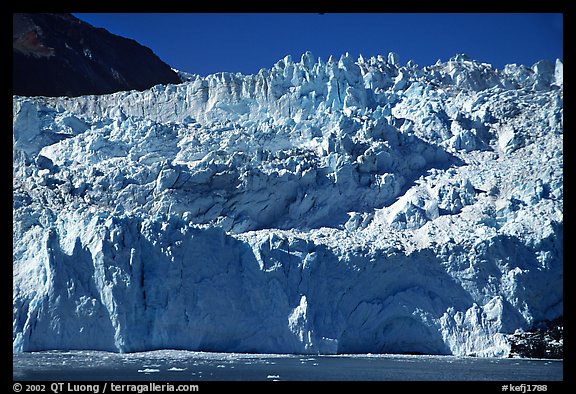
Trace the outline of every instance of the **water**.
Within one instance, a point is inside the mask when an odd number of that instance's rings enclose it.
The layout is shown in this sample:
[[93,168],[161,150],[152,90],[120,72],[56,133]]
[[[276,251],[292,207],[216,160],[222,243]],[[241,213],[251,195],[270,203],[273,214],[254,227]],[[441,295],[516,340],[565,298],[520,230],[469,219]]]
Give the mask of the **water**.
[[53,351],[13,354],[13,380],[18,381],[43,380],[48,381],[82,380],[105,381],[284,381],[336,380],[341,381],[492,381],[563,381],[563,360],[479,358],[448,356],[394,355],[290,355],[198,352],[170,350],[123,354],[94,351]]

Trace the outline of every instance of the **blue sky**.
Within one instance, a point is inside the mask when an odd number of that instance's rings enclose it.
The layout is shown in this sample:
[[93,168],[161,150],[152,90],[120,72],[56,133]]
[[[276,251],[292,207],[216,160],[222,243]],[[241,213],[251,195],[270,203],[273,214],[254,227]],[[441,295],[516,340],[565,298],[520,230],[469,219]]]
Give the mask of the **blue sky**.
[[263,68],[268,68],[289,53],[296,61],[307,50],[326,61],[331,54],[337,57],[347,52],[356,58],[360,53],[365,57],[396,52],[402,64],[412,59],[420,66],[433,65],[438,59],[445,61],[459,53],[465,53],[477,60],[491,64],[500,69],[510,62],[530,66],[543,58],[553,62],[557,58],[563,59],[563,15],[556,13],[406,13],[333,13],[320,14],[312,13],[278,13],[274,14],[256,13],[211,14],[207,13],[141,13],[137,14],[117,13],[76,13],[75,16],[97,27],[102,27],[115,34],[133,39],[150,48],[165,62],[179,70],[204,75],[224,71],[252,74]]

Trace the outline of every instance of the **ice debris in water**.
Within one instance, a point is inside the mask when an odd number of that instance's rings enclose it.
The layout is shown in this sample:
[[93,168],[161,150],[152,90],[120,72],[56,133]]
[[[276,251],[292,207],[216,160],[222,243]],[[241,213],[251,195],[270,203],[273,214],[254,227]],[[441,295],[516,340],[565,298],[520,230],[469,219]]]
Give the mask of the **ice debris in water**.
[[432,66],[402,65],[396,54],[354,60],[348,54],[323,61],[306,52],[298,62],[289,56],[254,75],[220,73],[204,77],[189,75],[187,83],[157,86],[148,90],[71,98],[13,97],[13,350],[88,349],[127,352],[164,348],[232,352],[296,353],[416,353],[501,356],[511,353],[507,335],[563,316],[563,62],[539,62],[532,67],[508,64],[502,71],[460,55]]

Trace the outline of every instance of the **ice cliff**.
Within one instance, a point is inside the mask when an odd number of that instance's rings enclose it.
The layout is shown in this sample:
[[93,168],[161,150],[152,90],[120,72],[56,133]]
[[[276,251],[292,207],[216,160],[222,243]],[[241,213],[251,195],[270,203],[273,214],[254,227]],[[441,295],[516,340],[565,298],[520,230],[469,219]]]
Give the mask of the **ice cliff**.
[[509,335],[563,316],[563,63],[542,61],[530,67],[511,64],[500,70],[462,55],[422,68],[410,61],[402,66],[396,54],[354,60],[348,55],[323,61],[306,52],[298,62],[288,57],[254,75],[222,73],[202,77],[193,75],[184,84],[156,86],[148,90],[71,98],[13,97],[13,350],[20,351],[55,349],[93,349],[126,352],[165,348],[215,351],[293,353],[417,353],[506,356],[510,353]]

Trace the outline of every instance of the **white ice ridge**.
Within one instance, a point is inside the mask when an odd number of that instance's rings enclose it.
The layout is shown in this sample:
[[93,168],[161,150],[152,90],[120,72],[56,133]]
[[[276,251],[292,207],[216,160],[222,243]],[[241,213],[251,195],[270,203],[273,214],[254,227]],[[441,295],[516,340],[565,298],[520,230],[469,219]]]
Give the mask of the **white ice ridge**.
[[13,350],[86,349],[127,352],[157,349],[279,353],[410,353],[506,356],[511,349],[505,335],[563,316],[563,63],[542,61],[531,67],[507,65],[502,71],[462,55],[422,68],[410,61],[402,66],[395,54],[355,60],[348,55],[323,61],[306,52],[298,63],[287,57],[255,75],[220,73],[205,77],[189,76],[189,82],[115,94],[72,98],[13,97]]

